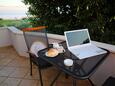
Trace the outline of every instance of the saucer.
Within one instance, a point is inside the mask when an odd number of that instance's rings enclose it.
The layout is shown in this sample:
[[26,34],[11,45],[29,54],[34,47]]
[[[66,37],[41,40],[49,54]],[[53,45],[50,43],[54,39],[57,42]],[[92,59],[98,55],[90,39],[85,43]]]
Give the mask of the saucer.
[[50,56],[46,53],[49,53],[47,52],[46,51],[45,56],[50,57],[55,57],[59,54],[57,53],[54,55]]

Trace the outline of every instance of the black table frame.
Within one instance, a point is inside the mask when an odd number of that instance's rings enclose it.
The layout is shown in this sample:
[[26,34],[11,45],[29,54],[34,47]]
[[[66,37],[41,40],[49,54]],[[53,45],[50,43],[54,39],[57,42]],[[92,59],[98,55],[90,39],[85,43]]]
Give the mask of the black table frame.
[[[104,49],[105,50],[108,52],[106,54],[100,55],[94,57],[88,58],[81,60],[80,60],[77,58],[71,53],[66,49],[68,48],[64,49],[69,52],[66,53],[67,52],[63,53],[62,53],[57,56],[53,58],[48,57],[44,54],[50,49],[48,48],[41,50],[38,52],[39,58],[41,58],[46,61],[50,63],[54,66],[60,70],[50,85],[51,86],[53,86],[54,83],[58,78],[61,73],[62,72],[67,73],[65,74],[69,74],[68,75],[73,77],[73,86],[76,86],[76,79],[83,79],[81,80],[85,79],[88,79],[89,81],[92,85],[93,86],[93,84],[91,80],[89,79],[90,77],[96,70],[99,66],[109,54],[110,52],[108,50]],[[88,63],[86,62],[91,60],[92,62],[94,58],[95,59],[97,58],[100,60],[96,62],[98,63],[94,64],[94,65],[89,72],[88,70],[86,74],[85,72],[86,68],[85,71],[83,68],[85,63]],[[71,67],[69,67],[65,66],[63,62],[65,58],[69,58],[73,59],[74,63],[75,64]],[[80,75],[80,71],[82,71],[82,74]],[[62,44],[66,41],[59,43]],[[75,74],[74,72],[79,73],[79,74]],[[80,61],[81,61],[81,63],[77,63]],[[69,57],[67,54],[69,53]],[[90,65],[90,61],[89,64],[87,65]]]

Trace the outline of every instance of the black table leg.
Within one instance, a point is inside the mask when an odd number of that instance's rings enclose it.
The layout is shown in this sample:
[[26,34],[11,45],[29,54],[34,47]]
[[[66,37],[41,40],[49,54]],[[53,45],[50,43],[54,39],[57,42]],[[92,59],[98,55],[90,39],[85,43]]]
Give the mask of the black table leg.
[[40,81],[41,86],[43,86],[43,82],[42,77],[41,70],[38,66],[39,73]]
[[76,86],[76,79],[73,78],[73,86]]
[[30,74],[32,77],[32,61],[30,56]]
[[88,77],[89,83],[90,81],[91,86],[95,86],[89,78]]
[[69,77],[69,76],[66,72],[65,74],[65,78],[68,79]]
[[53,86],[56,80],[57,80],[61,73],[61,72],[60,70],[50,85],[51,86]]

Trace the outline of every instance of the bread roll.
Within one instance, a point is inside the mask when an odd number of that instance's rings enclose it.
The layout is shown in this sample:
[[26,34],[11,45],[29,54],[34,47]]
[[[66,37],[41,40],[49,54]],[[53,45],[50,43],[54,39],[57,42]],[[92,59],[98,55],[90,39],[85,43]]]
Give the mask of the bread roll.
[[59,50],[55,49],[52,48],[48,50],[47,55],[49,57],[53,57],[57,56],[59,52],[57,51]]

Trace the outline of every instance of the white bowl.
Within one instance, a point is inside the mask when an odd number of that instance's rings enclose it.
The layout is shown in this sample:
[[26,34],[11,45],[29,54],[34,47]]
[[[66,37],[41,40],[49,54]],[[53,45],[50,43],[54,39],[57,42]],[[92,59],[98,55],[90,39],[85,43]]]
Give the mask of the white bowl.
[[68,66],[72,66],[73,64],[73,60],[71,59],[65,59],[64,62],[65,65]]

